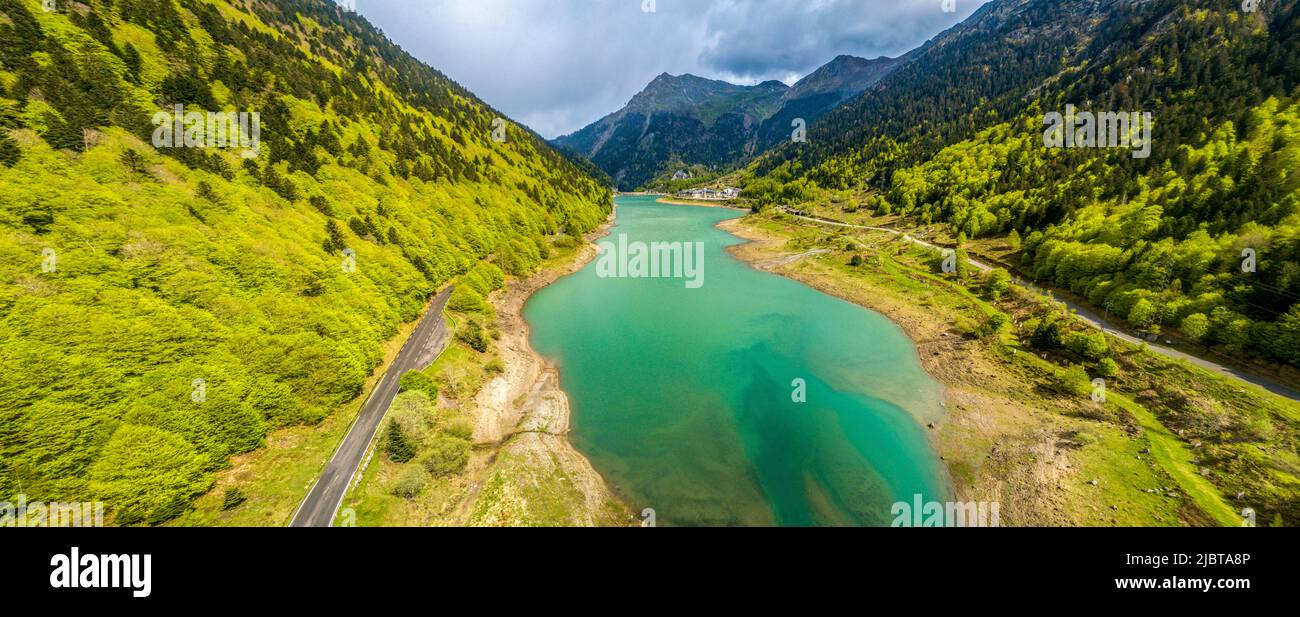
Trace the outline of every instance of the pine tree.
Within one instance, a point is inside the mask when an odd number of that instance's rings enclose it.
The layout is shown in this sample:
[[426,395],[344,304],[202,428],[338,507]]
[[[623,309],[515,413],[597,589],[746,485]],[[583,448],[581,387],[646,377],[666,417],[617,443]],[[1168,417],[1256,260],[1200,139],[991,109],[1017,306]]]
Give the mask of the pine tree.
[[327,237],[323,244],[324,250],[328,253],[333,254],[346,249],[346,243],[340,228],[333,219],[327,221],[325,228]]
[[12,139],[7,132],[0,131],[0,164],[9,167],[13,167],[21,157],[21,150],[16,141]]
[[390,422],[385,437],[384,450],[394,462],[401,463],[409,462],[415,457],[416,451],[415,445],[406,435],[400,424],[395,422]]
[[142,64],[142,60],[138,50],[129,42],[123,46],[121,56],[128,72],[128,76],[133,83],[139,83],[139,74]]

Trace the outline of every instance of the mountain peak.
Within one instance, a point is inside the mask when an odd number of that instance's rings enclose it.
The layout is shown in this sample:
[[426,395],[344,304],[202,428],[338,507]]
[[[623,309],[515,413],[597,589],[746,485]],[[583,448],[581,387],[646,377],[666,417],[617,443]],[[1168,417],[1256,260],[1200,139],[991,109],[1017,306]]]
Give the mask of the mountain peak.
[[845,54],[838,56],[795,84],[786,95],[787,101],[820,94],[839,93],[846,97],[854,95],[863,91],[891,72],[901,64],[901,59],[882,56],[873,60]]
[[745,87],[722,81],[708,79],[687,73],[675,76],[665,72],[656,77],[640,92],[632,98],[627,107],[629,111],[648,113],[664,111],[677,111],[695,108],[703,102],[714,98],[733,95],[743,91]]

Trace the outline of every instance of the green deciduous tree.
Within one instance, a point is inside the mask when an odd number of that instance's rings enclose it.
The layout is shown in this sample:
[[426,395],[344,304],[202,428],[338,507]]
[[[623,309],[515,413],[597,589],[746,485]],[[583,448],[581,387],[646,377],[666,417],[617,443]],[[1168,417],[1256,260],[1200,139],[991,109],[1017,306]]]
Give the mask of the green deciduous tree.
[[400,378],[400,388],[402,392],[417,391],[425,394],[431,397],[437,395],[437,388],[432,379],[422,372],[418,371],[408,371]]
[[1067,339],[1067,346],[1075,353],[1089,360],[1099,360],[1109,355],[1109,348],[1107,336],[1103,332],[1097,331],[1079,332],[1071,333]]
[[1203,313],[1194,313],[1184,318],[1179,326],[1182,333],[1192,340],[1198,342],[1205,338],[1209,331],[1209,320]]
[[1144,328],[1151,325],[1154,321],[1157,315],[1157,307],[1150,301],[1144,298],[1133,305],[1126,319],[1134,326],[1140,328]]
[[475,320],[468,320],[457,332],[457,338],[476,351],[482,353],[487,351],[489,345],[487,337],[481,324]]

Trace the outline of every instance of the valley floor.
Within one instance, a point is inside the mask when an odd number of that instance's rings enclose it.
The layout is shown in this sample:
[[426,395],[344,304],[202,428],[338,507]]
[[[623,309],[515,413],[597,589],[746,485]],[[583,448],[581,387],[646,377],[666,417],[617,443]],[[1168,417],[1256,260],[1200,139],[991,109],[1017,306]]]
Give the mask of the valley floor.
[[[828,229],[783,215],[763,214],[728,220],[719,227],[751,242],[731,248],[738,259],[887,315],[916,343],[922,366],[945,387],[946,418],[931,426],[932,443],[949,471],[958,500],[999,502],[1003,525],[1061,526],[1240,525],[1243,508],[1260,510],[1262,524],[1291,524],[1300,489],[1293,441],[1300,411],[1295,402],[1129,347],[1115,349],[1123,371],[1101,406],[1084,395],[1062,392],[1055,380],[1063,360],[1029,350],[1006,332],[992,338],[972,335],[974,325],[995,311],[1006,311],[1017,325],[1042,308],[1039,299],[1011,291],[995,306],[960,283],[931,274],[924,266],[924,250],[887,233]],[[588,263],[608,225],[587,237],[588,242],[552,257],[537,275],[510,281],[490,298],[496,313],[494,350],[482,354],[457,341],[425,373],[439,384],[438,416],[466,420],[474,427],[472,456],[465,471],[437,478],[411,499],[393,494],[404,466],[373,453],[335,524],[403,526],[512,525],[608,526],[637,525],[633,512],[620,502],[589,462],[568,443],[569,405],[555,370],[531,348],[521,310],[530,294]],[[236,458],[211,493],[177,524],[284,525],[356,412],[351,406],[317,427],[295,427],[272,434],[265,449]],[[1251,408],[1276,428],[1250,439],[1205,444],[1170,421],[1168,399],[1176,394],[1185,406],[1210,414]],[[227,511],[222,504],[226,489],[239,488],[248,499]],[[849,266],[850,253],[868,257],[861,266]],[[453,329],[468,316],[450,313]],[[390,359],[408,332],[406,327],[389,353]]]

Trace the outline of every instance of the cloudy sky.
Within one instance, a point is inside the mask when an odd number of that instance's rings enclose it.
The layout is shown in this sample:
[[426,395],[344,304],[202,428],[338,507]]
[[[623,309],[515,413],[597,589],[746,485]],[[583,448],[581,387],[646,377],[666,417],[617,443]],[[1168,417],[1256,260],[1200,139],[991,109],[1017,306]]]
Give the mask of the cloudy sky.
[[955,12],[944,11],[945,0],[356,0],[357,10],[410,53],[451,77],[497,108],[549,138],[572,132],[618,109],[659,73],[689,73],[746,85],[773,78],[791,83],[842,53],[870,58],[903,54],[968,16],[986,0],[953,0]]

